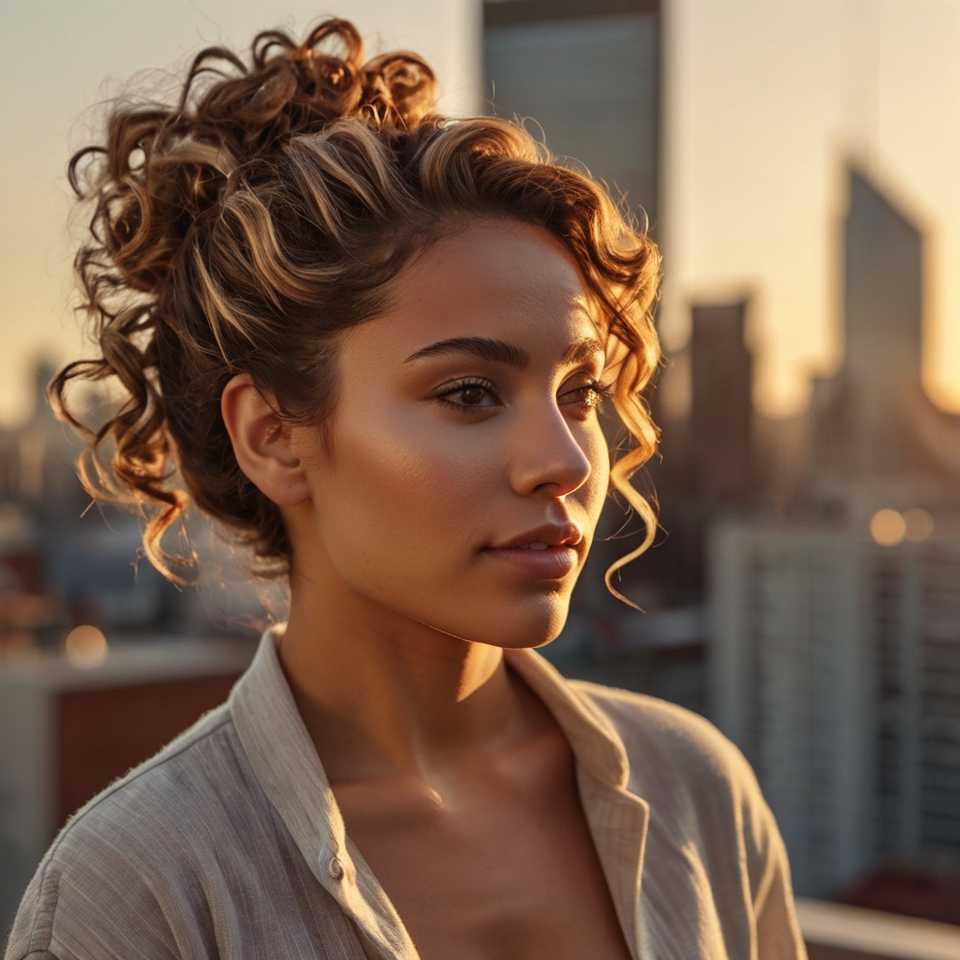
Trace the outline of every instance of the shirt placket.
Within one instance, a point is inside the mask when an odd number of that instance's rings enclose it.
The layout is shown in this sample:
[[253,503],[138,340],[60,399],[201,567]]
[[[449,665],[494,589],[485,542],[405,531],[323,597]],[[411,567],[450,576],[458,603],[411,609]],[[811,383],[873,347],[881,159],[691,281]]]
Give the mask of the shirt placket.
[[645,846],[650,814],[649,803],[622,787],[602,781],[578,762],[577,779],[583,808],[625,940],[634,960],[653,960],[648,945],[641,900],[641,886]]
[[386,960],[420,960],[419,954],[398,913],[360,853],[344,833],[323,844],[316,859],[314,873],[321,884],[353,922],[358,932],[357,957],[366,960],[372,956]]

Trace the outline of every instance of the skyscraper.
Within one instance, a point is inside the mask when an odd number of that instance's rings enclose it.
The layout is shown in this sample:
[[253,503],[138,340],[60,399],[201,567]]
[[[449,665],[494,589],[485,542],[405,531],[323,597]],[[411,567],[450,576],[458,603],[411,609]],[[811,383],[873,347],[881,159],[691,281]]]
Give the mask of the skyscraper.
[[572,159],[606,182],[614,195],[625,194],[627,206],[635,212],[642,206],[655,228],[657,209],[660,108],[660,17],[658,0],[486,0],[484,7],[484,66],[489,110],[499,116],[521,119],[539,139],[541,128],[549,149],[558,157]]
[[956,501],[957,462],[960,440],[957,419],[938,410],[925,394],[920,377],[924,310],[923,277],[923,236],[918,224],[860,171],[851,168],[848,175],[849,206],[844,226],[844,363],[836,376],[815,381],[812,409],[815,452],[811,482],[818,493],[868,481],[888,480],[927,488],[923,497],[944,497],[951,503]]
[[871,862],[868,807],[872,794],[872,752],[871,653],[866,620],[861,616],[860,599],[869,593],[859,541],[844,530],[733,519],[714,528],[710,546],[710,571],[712,636],[710,689],[713,720],[739,745],[753,765],[789,849],[796,890],[805,895],[828,895]]
[[861,172],[852,168],[849,173],[849,206],[844,231],[844,311],[845,353],[844,376],[867,399],[875,390],[887,395],[898,387],[912,387],[920,383],[923,310],[923,237],[918,225]]
[[745,343],[746,301],[721,304],[695,305],[692,312],[691,365],[691,412],[689,430],[691,486],[708,508],[744,500],[752,485],[752,393],[753,371],[752,357]]
[[752,761],[788,845],[798,893],[828,896],[877,861],[888,857],[925,862],[960,858],[960,538],[954,530],[919,543],[878,546],[862,531],[825,525],[729,520],[714,529],[711,547],[714,628],[711,685],[714,719]]

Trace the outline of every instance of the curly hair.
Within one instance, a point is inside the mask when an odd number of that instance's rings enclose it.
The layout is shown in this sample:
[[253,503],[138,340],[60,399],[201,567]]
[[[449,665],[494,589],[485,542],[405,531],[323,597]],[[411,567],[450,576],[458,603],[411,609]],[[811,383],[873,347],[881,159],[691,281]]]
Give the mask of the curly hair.
[[[610,575],[649,546],[656,525],[652,508],[628,481],[655,450],[657,433],[641,394],[659,363],[659,348],[650,313],[660,275],[658,249],[589,177],[558,164],[522,127],[499,118],[446,119],[433,112],[436,78],[417,55],[400,51],[365,61],[362,40],[352,24],[335,18],[318,25],[299,46],[283,32],[263,32],[253,41],[250,65],[225,48],[207,48],[194,59],[176,105],[116,105],[108,117],[105,142],[77,152],[69,165],[70,181],[79,199],[93,206],[89,234],[75,262],[99,357],[71,362],[49,384],[54,410],[89,439],[78,469],[91,495],[136,506],[145,516],[144,549],[152,564],[175,580],[194,561],[165,553],[160,540],[192,502],[253,550],[252,573],[269,577],[288,573],[290,547],[279,510],[239,469],[220,410],[221,393],[232,376],[246,372],[283,419],[323,424],[336,403],[335,355],[342,332],[375,316],[386,304],[386,286],[423,246],[470,218],[512,219],[546,228],[571,252],[599,306],[615,371],[614,404],[632,441],[612,466],[612,483],[647,523],[646,542],[606,571]],[[112,417],[96,429],[83,423],[67,401],[68,386],[77,380],[120,382],[121,400]]]

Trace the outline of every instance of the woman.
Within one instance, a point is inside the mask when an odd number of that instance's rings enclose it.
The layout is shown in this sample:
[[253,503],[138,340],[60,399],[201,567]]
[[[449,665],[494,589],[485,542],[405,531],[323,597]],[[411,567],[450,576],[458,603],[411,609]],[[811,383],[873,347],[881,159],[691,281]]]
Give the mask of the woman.
[[[251,69],[222,49],[198,57],[177,107],[115,108],[104,146],[73,159],[72,182],[94,205],[92,236],[77,261],[102,356],[66,367],[50,388],[61,415],[77,426],[65,392],[72,381],[117,378],[125,391],[124,407],[93,435],[87,484],[149,511],[144,544],[153,563],[174,577],[186,573],[159,543],[191,501],[250,547],[256,575],[289,577],[290,621],[270,631],[228,702],[78,812],[54,843],[26,894],[8,947],[7,958],[510,958],[801,957],[782,842],[745,761],[708,723],[664,702],[561,678],[532,650],[558,635],[610,481],[653,527],[650,510],[627,480],[654,449],[655,432],[640,396],[659,358],[649,314],[659,270],[658,253],[588,178],[551,163],[521,128],[496,118],[450,122],[431,114],[434,82],[428,66],[409,53],[363,61],[361,40],[348,22],[328,21],[299,46],[277,32],[256,39]],[[612,467],[597,408],[608,391],[635,443]]]

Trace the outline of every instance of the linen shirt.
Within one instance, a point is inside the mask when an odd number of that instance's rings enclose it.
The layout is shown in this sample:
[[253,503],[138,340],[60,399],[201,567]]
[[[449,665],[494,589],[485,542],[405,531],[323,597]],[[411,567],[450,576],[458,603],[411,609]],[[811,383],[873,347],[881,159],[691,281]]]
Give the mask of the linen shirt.
[[[6,951],[6,960],[327,960],[418,960],[417,950],[397,912],[348,835],[333,794],[280,667],[274,633],[267,632],[250,667],[224,704],[82,808],[61,831],[25,893]],[[533,650],[505,650],[506,661],[553,714],[572,747],[580,798],[626,942],[634,960],[792,960],[806,956],[795,918],[785,848],[751,769],[736,748],[702,717],[654,698],[564,678]]]

